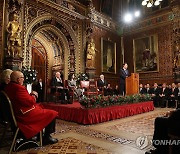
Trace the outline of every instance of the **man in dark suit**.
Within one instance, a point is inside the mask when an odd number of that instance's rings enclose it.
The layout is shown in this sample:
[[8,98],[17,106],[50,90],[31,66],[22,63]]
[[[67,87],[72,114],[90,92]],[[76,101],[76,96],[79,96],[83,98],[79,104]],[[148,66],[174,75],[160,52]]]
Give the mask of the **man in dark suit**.
[[146,90],[143,86],[143,84],[140,84],[139,87],[139,93],[141,94],[145,94],[146,92]]
[[65,102],[67,96],[67,102],[70,103],[70,97],[68,89],[65,89],[64,86],[64,82],[61,76],[62,76],[60,72],[56,72],[55,77],[52,78],[51,85],[51,86],[55,87],[51,90],[54,92],[56,91],[56,89],[61,93],[60,98],[61,101],[62,99],[62,103],[66,103]]
[[145,93],[150,94],[151,90],[149,82],[147,85],[146,83],[145,92]]
[[171,108],[174,104],[175,106],[175,101],[179,100],[178,99],[178,94],[179,90],[180,89],[176,88],[176,84],[174,83],[172,83],[171,88],[169,91],[169,98],[168,103]]
[[[155,120],[155,126],[153,140],[153,144],[156,149],[154,153],[159,154],[168,154],[168,144],[166,145],[155,144],[162,140],[165,141],[165,140],[169,141],[169,138],[168,133],[169,133],[176,136],[180,136],[180,124],[179,126],[180,120],[180,109],[176,109],[178,110],[174,110],[167,113],[165,117],[157,117]],[[176,145],[176,148],[179,148],[179,145]]]
[[154,106],[157,107],[159,106],[159,90],[157,82],[156,84],[155,82],[153,88],[151,88],[150,93],[153,99]]
[[102,93],[106,93],[107,83],[108,82],[104,79],[104,75],[102,73],[100,76],[100,79],[98,79],[97,84],[99,91],[104,92]]
[[163,83],[162,88],[159,89],[159,99],[160,105],[161,107],[165,107],[166,103],[167,99],[168,101],[169,93],[169,89],[167,87],[166,83]]
[[44,85],[41,78],[38,80],[38,84],[37,82],[35,89],[37,90],[34,90],[38,93],[38,97],[37,102],[43,102],[44,92]]
[[129,73],[127,69],[128,68],[128,64],[126,62],[125,64],[124,62],[123,67],[124,68],[120,69],[120,95],[125,95],[126,94],[126,90],[125,87],[126,89],[125,85],[126,76],[127,78],[129,75]]

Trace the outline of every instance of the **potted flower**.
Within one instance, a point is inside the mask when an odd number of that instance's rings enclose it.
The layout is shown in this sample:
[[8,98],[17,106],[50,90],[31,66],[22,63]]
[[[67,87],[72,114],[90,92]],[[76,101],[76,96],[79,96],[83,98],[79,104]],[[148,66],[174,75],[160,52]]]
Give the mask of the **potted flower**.
[[27,68],[23,67],[22,70],[23,75],[24,73],[24,82],[26,86],[29,93],[33,92],[32,91],[32,83],[36,81],[37,79],[37,71],[31,68]]

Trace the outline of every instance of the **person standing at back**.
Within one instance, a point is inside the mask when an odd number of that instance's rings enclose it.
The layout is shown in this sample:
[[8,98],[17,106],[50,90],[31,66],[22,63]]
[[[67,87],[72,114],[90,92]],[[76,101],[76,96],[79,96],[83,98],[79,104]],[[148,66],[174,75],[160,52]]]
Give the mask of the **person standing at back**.
[[125,86],[126,82],[125,84],[126,79],[129,75],[129,71],[127,70],[128,66],[128,65],[129,64],[125,63],[124,62],[123,67],[124,68],[120,69],[120,95],[121,95],[125,96],[126,92],[126,88]]

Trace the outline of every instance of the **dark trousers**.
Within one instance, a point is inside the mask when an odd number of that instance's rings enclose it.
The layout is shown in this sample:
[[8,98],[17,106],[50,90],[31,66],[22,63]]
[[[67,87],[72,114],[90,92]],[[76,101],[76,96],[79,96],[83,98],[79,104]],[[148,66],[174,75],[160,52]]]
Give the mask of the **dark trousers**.
[[44,136],[47,137],[45,136],[50,136],[50,134],[55,132],[55,129],[56,119],[52,120],[45,128],[45,132]]
[[161,96],[163,97],[159,97],[160,107],[166,107],[166,103],[168,100],[166,96]]
[[65,96],[67,96],[67,100],[70,100],[70,97],[68,89],[58,89],[58,93],[59,91],[61,93],[60,100],[65,101]]
[[126,84],[120,84],[120,95],[123,95],[123,97],[126,93],[126,89],[124,88],[126,88],[125,85]]

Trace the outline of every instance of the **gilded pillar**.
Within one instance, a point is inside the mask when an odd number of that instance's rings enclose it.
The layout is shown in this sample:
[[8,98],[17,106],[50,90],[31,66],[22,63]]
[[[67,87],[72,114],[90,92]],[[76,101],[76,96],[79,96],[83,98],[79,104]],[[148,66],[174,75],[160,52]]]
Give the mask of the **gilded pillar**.
[[7,68],[9,68],[13,70],[17,70],[21,69],[22,63],[23,58],[21,57],[22,51],[22,17],[21,19],[22,13],[22,2],[19,0],[10,0],[8,1],[7,10],[8,14],[7,19],[7,25],[5,30],[7,34],[5,38],[6,41],[4,51],[4,59],[5,63],[4,67]]
[[172,25],[173,23],[172,39],[172,44],[173,54],[173,58],[174,74],[175,82],[180,82],[180,7],[177,2],[176,0],[172,0],[171,2],[171,6],[173,15],[173,21]]

